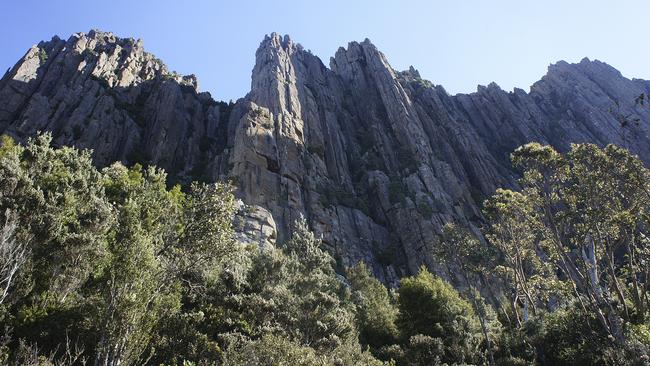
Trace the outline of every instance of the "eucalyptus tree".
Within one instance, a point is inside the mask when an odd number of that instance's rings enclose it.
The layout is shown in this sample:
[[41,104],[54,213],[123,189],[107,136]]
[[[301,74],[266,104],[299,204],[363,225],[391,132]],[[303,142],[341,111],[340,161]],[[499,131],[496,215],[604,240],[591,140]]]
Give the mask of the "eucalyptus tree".
[[628,305],[628,295],[633,298],[634,312],[642,318],[647,314],[647,261],[648,243],[647,236],[650,183],[648,170],[639,159],[623,149],[612,145],[602,148],[589,144],[577,144],[564,156],[552,148],[532,142],[517,149],[512,156],[514,165],[523,170],[520,193],[501,190],[486,203],[486,212],[491,221],[489,238],[503,253],[513,272],[514,281],[531,304],[535,304],[528,283],[524,263],[550,264],[560,272],[556,278],[550,271],[540,271],[551,279],[566,283],[570,293],[581,305],[582,309],[595,315],[603,330],[619,343],[624,343],[624,323],[630,321],[631,311]]

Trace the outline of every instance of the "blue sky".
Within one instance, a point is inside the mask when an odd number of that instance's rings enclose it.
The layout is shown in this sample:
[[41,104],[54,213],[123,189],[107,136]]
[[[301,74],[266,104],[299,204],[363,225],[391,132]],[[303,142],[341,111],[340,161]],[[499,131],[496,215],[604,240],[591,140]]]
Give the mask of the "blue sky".
[[544,74],[548,65],[562,59],[575,63],[585,56],[604,61],[619,69],[625,76],[650,79],[650,56],[648,18],[650,14],[650,0],[545,0],[456,0],[400,0],[261,1],[121,0],[105,2],[70,0],[4,0],[0,17],[0,68],[6,69],[14,64],[32,44],[55,35],[66,38],[73,33],[94,28],[113,31],[117,36],[142,38],[146,49],[165,61],[170,68],[184,74],[194,73],[199,77],[200,89],[210,91],[216,99],[227,100],[243,97],[250,87],[250,75],[254,62],[254,52],[265,34],[272,32],[287,34],[320,57],[326,65],[337,49],[350,41],[368,38],[385,54],[394,68],[401,70],[415,65],[423,77],[443,86],[451,93],[475,91],[477,85],[494,81],[507,91],[517,86],[526,89]]

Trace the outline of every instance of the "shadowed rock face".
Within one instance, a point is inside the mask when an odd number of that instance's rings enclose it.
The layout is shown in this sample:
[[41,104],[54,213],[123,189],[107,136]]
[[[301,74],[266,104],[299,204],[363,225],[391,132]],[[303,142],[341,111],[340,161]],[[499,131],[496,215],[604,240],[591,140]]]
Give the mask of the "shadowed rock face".
[[[244,204],[236,223],[240,240],[269,246],[290,236],[292,221],[304,214],[315,231],[321,235],[341,266],[363,260],[371,266],[378,277],[390,284],[424,264],[443,273],[430,255],[442,226],[452,220],[474,228],[481,224],[480,201],[500,186],[515,187],[517,176],[509,164],[509,153],[521,144],[534,140],[566,151],[573,142],[614,143],[627,147],[650,163],[650,110],[634,105],[635,96],[650,92],[650,81],[627,79],[607,64],[586,59],[577,64],[559,62],[527,93],[519,88],[507,93],[494,84],[479,87],[476,93],[449,96],[442,87],[421,79],[416,69],[397,73],[369,40],[339,49],[328,67],[298,44],[274,33],[263,40],[257,52],[250,93],[232,105],[214,101],[208,93],[198,93],[196,77],[171,74],[162,62],[143,50],[141,41],[117,38],[109,32],[76,33],[66,41],[56,38],[33,47],[0,81],[0,130],[21,140],[40,131],[52,131],[56,143],[94,149],[94,161],[101,166],[114,161],[154,163],[168,170],[172,181],[233,179]],[[640,124],[622,129],[614,115],[629,114],[640,119]]]

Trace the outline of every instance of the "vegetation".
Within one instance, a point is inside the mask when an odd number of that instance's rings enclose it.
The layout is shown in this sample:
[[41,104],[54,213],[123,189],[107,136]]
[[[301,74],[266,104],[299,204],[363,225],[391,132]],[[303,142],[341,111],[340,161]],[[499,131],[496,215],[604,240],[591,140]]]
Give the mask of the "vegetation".
[[47,61],[48,57],[47,51],[41,48],[39,48],[38,55],[40,64],[44,64]]
[[[522,170],[521,191],[499,190],[486,202],[484,211],[489,223],[484,246],[489,250],[496,250],[496,255],[488,255],[478,268],[480,274],[490,282],[500,282],[509,306],[501,308],[502,320],[508,331],[521,335],[524,343],[513,347],[520,349],[505,356],[512,360],[530,357],[532,346],[536,362],[549,365],[587,364],[591,365],[648,364],[648,338],[643,335],[648,326],[649,247],[648,231],[650,204],[650,173],[640,160],[624,149],[611,145],[601,148],[591,144],[573,145],[571,151],[562,155],[550,147],[532,143],[518,148],[512,155],[513,163]],[[475,240],[467,233],[463,242],[467,245]],[[462,254],[467,263],[473,263],[472,255]]]
[[181,364],[208,364],[247,365],[257,357],[264,359],[305,357],[305,364],[380,364],[359,346],[354,307],[348,291],[335,273],[332,258],[320,248],[320,241],[308,230],[304,220],[297,222],[293,237],[279,249],[263,251],[234,243],[231,223],[235,205],[230,186],[223,184],[192,184],[188,191],[166,186],[166,173],[153,167],[144,169],[137,164],[130,168],[117,163],[100,171],[93,167],[89,152],[66,147],[58,149],[50,147],[50,135],[40,135],[22,147],[3,137],[0,149],[0,201],[3,225],[0,231],[0,289],[4,294],[0,302],[0,320],[5,331],[0,351],[3,363],[35,365],[89,363],[100,365]]
[[479,322],[469,302],[461,297],[447,282],[435,277],[423,267],[417,276],[403,279],[399,291],[399,311],[398,324],[404,338],[408,339],[411,344],[415,341],[412,337],[419,337],[416,343],[421,343],[426,339],[427,347],[435,346],[435,352],[428,350],[427,362],[432,365],[436,362],[455,363],[475,363],[480,362],[479,337]]
[[357,322],[360,334],[359,339],[362,344],[370,346],[372,350],[377,351],[384,345],[396,343],[399,336],[396,321],[398,312],[393,299],[384,285],[373,276],[363,262],[347,270],[347,277],[352,289],[352,300],[355,305],[357,310]]
[[[90,152],[50,147],[51,137],[45,133],[20,146],[5,136],[0,141],[0,327],[0,363],[11,365],[369,365],[648,365],[650,341],[650,238],[650,173],[640,160],[626,150],[614,146],[574,145],[566,155],[539,144],[528,144],[513,152],[513,163],[523,171],[519,191],[500,189],[484,203],[484,231],[456,223],[446,225],[432,255],[449,269],[449,281],[423,267],[415,275],[403,278],[398,288],[388,290],[363,262],[346,269],[337,264],[302,218],[295,222],[291,238],[274,248],[247,247],[233,240],[234,195],[229,184],[193,184],[186,189],[166,186],[166,173],[153,167],[113,165],[98,171],[92,164]],[[400,181],[391,181],[392,202],[404,201],[407,195]],[[430,206],[417,207],[430,215]]]

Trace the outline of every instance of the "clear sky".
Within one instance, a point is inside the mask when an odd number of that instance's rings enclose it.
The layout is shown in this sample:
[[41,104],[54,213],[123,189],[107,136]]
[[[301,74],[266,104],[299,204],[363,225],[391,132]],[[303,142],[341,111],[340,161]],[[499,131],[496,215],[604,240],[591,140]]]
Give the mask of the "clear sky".
[[476,85],[494,81],[507,91],[517,86],[526,89],[544,74],[548,65],[562,59],[574,63],[586,56],[604,61],[619,69],[625,76],[650,79],[650,27],[650,0],[445,0],[396,0],[262,1],[120,0],[103,2],[74,0],[2,0],[0,15],[0,71],[12,66],[31,45],[56,34],[65,39],[73,33],[94,28],[111,31],[122,37],[142,38],[146,49],[165,61],[170,68],[184,74],[194,73],[199,77],[200,89],[210,91],[216,99],[227,100],[244,96],[250,88],[250,75],[254,62],[254,53],[264,35],[273,31],[290,36],[322,59],[326,65],[337,49],[351,41],[369,38],[385,54],[395,69],[402,70],[415,65],[423,77],[443,86],[451,93],[476,91]]

